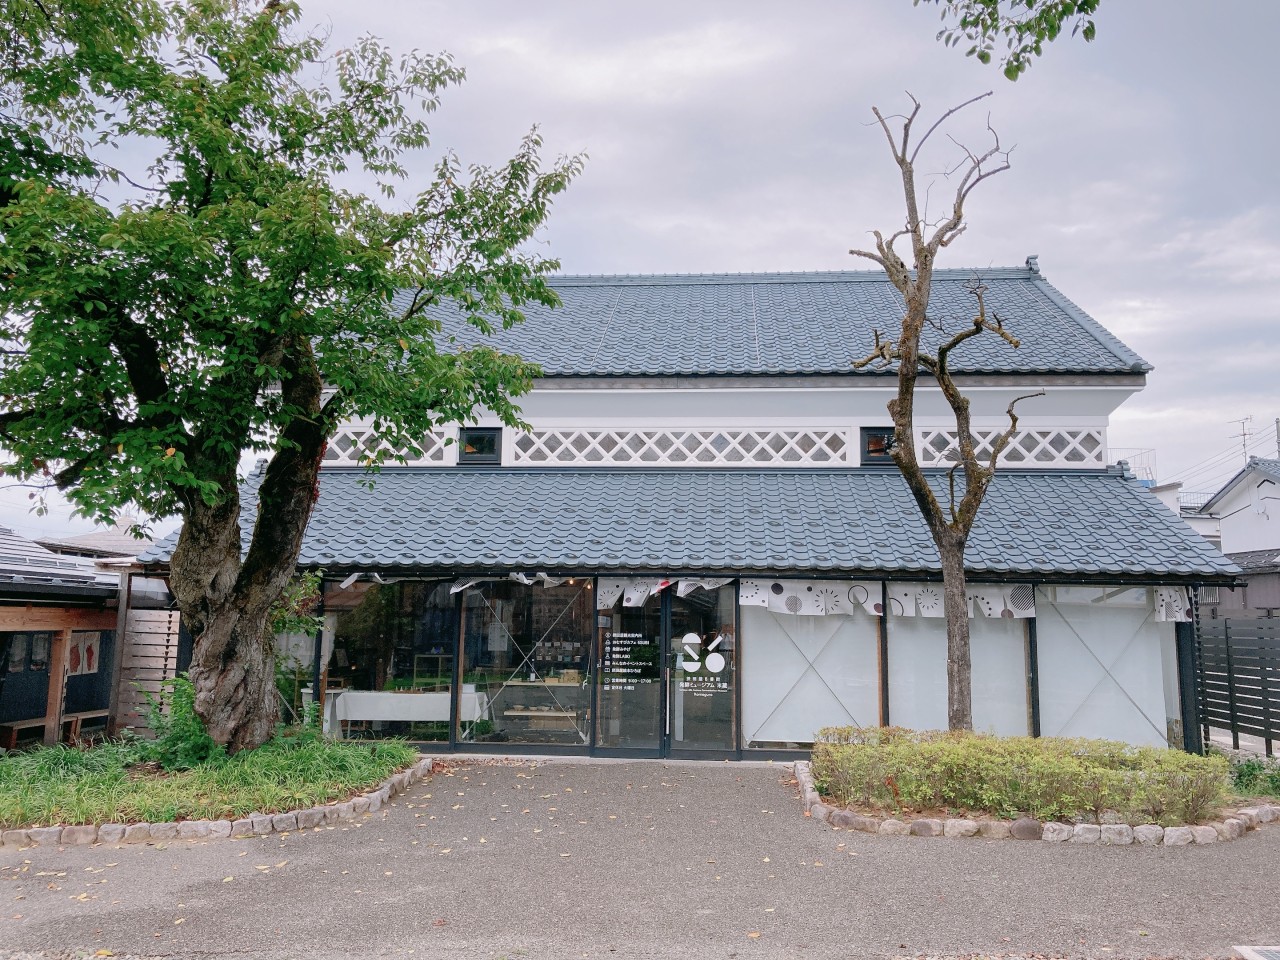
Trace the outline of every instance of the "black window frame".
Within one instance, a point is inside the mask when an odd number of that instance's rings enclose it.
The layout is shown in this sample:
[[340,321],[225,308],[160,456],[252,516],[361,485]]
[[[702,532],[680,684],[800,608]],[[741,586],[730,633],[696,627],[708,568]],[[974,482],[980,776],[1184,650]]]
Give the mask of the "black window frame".
[[[860,432],[860,465],[867,466],[893,466],[894,462],[890,453],[893,444],[894,432],[894,427],[861,427]],[[873,438],[885,438],[884,453],[880,454],[870,452],[870,442]]]
[[[465,466],[485,466],[500,465],[502,457],[502,429],[498,427],[463,427],[459,429],[458,442],[458,464]],[[467,453],[468,436],[493,438],[493,453]]]

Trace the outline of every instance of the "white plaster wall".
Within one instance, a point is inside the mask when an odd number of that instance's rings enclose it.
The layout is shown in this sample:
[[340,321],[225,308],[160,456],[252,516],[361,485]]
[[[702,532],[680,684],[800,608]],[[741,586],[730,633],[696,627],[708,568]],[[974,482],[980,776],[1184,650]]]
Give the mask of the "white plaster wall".
[[[587,419],[627,422],[667,422],[689,425],[770,420],[807,423],[846,422],[880,425],[889,424],[886,405],[896,391],[892,379],[885,379],[883,386],[841,387],[782,387],[763,383],[729,387],[647,387],[537,388],[519,402],[527,420],[537,426],[576,425]],[[1078,425],[1105,425],[1110,414],[1138,389],[1130,386],[1070,386],[1046,386],[1046,395],[1021,401],[1017,409],[1029,426],[1037,419],[1057,425],[1076,423],[1070,418],[1081,418]],[[1036,389],[1034,382],[1017,386],[967,386],[964,391],[971,398],[974,418],[991,418],[991,423],[1003,422],[1010,401]],[[939,390],[921,387],[916,404],[921,426],[954,422]]]
[[1228,553],[1273,549],[1280,550],[1280,485],[1255,473],[1245,479],[1226,497],[1218,504],[1214,512],[1220,519],[1222,551]]

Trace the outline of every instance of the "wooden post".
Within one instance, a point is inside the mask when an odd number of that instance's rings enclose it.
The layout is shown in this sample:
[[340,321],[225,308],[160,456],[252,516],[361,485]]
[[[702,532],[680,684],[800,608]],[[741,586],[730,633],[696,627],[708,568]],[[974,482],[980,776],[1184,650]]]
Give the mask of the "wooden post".
[[120,707],[125,647],[128,640],[128,617],[131,601],[133,572],[126,569],[121,572],[116,625],[115,630],[109,696],[107,730],[108,736],[116,736],[120,729]]
[[44,744],[49,746],[56,745],[60,739],[65,700],[65,693],[70,645],[72,632],[69,628],[56,632],[52,640],[48,671],[48,684],[47,703],[44,727]]

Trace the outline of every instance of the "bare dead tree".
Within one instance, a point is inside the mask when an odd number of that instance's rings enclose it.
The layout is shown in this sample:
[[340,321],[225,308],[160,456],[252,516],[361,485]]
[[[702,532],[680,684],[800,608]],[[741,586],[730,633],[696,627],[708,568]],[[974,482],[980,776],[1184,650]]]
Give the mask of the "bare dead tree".
[[[935,260],[940,252],[965,232],[965,203],[979,184],[1009,168],[1009,154],[988,122],[991,146],[978,153],[952,140],[963,156],[947,178],[958,178],[949,215],[928,223],[916,180],[916,163],[926,142],[956,113],[990,95],[989,91],[950,109],[935,121],[916,142],[912,133],[922,105],[908,93],[913,109],[894,126],[875,106],[872,110],[887,140],[901,176],[906,214],[904,226],[887,237],[874,230],[875,252],[855,249],[849,253],[876,262],[902,296],[906,307],[897,335],[875,332],[875,346],[866,357],[852,364],[859,369],[877,363],[883,368],[897,363],[897,393],[887,406],[895,429],[890,454],[903,476],[935,541],[941,562],[948,643],[948,728],[972,730],[971,657],[964,553],[974,521],[995,474],[998,460],[1017,430],[1016,403],[1041,392],[1014,399],[1007,407],[1008,427],[993,440],[987,457],[979,457],[969,402],[956,384],[950,366],[951,353],[962,344],[983,334],[995,335],[1016,349],[1021,343],[986,306],[986,288],[977,277],[969,286],[977,307],[969,324],[945,338],[933,353],[921,348],[922,333],[932,322],[928,311]],[[935,491],[919,462],[915,445],[914,411],[917,383],[923,373],[934,379],[954,414],[957,438],[944,492]],[[904,238],[911,244],[911,267],[896,253],[895,244]]]

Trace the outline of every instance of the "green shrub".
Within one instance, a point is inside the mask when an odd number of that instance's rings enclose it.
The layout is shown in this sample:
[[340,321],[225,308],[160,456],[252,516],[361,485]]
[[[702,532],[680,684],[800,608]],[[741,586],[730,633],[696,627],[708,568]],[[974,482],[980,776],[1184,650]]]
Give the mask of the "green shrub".
[[146,693],[148,727],[156,734],[153,740],[142,741],[146,759],[159,764],[167,771],[187,770],[225,758],[225,749],[213,740],[194,708],[194,684],[184,675],[162,682],[159,697]]
[[844,727],[820,730],[812,755],[814,780],[821,791],[840,805],[858,805],[894,811],[955,809],[1008,817],[1024,814],[1044,820],[1085,820],[1100,822],[1111,813],[1130,823],[1187,823],[1208,819],[1225,796],[1227,766],[1223,758],[1195,756],[1172,750],[1132,747],[1119,742],[1056,738],[1002,737],[954,732],[915,732],[897,728],[856,729]]

